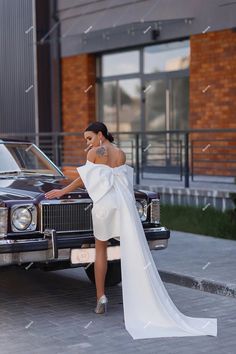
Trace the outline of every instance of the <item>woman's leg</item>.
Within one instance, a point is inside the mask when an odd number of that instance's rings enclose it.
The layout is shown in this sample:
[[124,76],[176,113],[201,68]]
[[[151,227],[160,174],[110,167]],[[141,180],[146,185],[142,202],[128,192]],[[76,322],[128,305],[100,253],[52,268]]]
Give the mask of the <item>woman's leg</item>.
[[95,281],[96,285],[97,299],[99,299],[105,292],[105,280],[107,269],[107,241],[101,241],[95,238],[95,242],[96,254],[94,267],[95,275]]

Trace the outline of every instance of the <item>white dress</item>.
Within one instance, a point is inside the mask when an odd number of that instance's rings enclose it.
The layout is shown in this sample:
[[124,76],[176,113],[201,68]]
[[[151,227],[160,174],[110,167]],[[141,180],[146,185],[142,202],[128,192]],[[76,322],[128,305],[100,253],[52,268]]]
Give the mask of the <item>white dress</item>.
[[86,164],[78,168],[80,176],[93,202],[92,217],[93,221],[94,235],[97,239],[105,241],[113,237],[120,237],[121,255],[122,283],[123,304],[124,312],[125,326],[130,335],[135,339],[166,337],[199,336],[204,335],[217,336],[217,319],[209,318],[194,318],[186,316],[179,311],[170,298],[160,277],[150,251],[136,207],[133,189],[133,168],[125,164],[118,167],[112,168],[103,164],[95,164],[87,160]]

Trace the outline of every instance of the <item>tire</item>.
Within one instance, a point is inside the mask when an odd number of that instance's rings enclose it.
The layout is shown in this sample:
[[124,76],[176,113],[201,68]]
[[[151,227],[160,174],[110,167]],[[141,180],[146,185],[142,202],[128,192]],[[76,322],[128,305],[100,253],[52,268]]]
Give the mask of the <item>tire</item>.
[[[113,286],[118,285],[121,281],[121,265],[120,260],[118,261],[112,262],[108,262],[108,266],[107,271],[105,282],[105,286]],[[94,265],[94,263],[87,268],[85,270],[86,273],[91,282],[95,284]]]

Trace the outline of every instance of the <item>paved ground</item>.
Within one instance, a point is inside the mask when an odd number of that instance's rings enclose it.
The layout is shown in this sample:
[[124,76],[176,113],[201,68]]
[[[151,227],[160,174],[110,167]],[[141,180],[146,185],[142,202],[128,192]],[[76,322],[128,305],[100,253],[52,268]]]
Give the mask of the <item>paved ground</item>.
[[[95,302],[95,290],[93,285],[88,281],[82,268],[45,273],[37,270],[28,271],[16,269],[1,272],[0,315],[0,354],[95,354],[115,354],[122,353],[131,354],[135,353],[152,354],[199,354],[203,353],[232,354],[236,353],[236,299],[229,296],[221,296],[172,284],[166,284],[167,289],[174,302],[182,312],[189,316],[202,317],[218,317],[218,337],[198,337],[133,340],[124,329],[121,286],[114,287],[107,290],[110,305],[108,315],[97,315],[92,312]],[[159,270],[166,272],[181,273],[196,277],[203,277],[219,281],[229,282],[234,281],[235,260],[235,242],[174,232],[172,236],[168,249],[164,251],[154,252],[154,258]]]
[[127,353],[190,354],[209,353],[226,354],[235,353],[236,300],[232,298],[210,294],[174,285],[167,284],[167,288],[179,309],[187,315],[217,317],[219,334],[217,338],[211,337],[197,337],[142,340],[134,341],[125,330],[123,322],[121,287],[112,288],[107,292],[110,300],[109,312],[107,316],[99,316],[92,313],[92,309],[94,305],[94,288],[87,280],[82,269],[75,269],[63,271],[45,273],[38,271],[12,271],[3,273],[1,279],[0,315],[1,313],[0,354],[26,353],[35,354],[45,354],[66,353],[71,354],[98,353],[104,354]]
[[152,252],[159,270],[163,270],[163,278],[169,281],[180,284],[181,281],[184,286],[201,288],[205,290],[224,295],[232,296],[236,297],[236,275],[235,271],[236,267],[236,241],[220,239],[212,237],[200,236],[192,234],[174,231],[176,232],[171,232],[171,236],[167,250],[159,252]]

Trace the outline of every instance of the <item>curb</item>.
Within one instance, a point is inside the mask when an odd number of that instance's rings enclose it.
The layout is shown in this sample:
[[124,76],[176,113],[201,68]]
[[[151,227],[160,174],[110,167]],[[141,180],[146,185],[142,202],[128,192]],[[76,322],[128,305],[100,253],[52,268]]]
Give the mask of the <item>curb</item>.
[[162,281],[182,286],[207,292],[223,296],[233,297],[236,298],[236,284],[226,284],[213,281],[205,279],[193,277],[186,275],[165,271],[160,270],[159,273],[161,277]]

